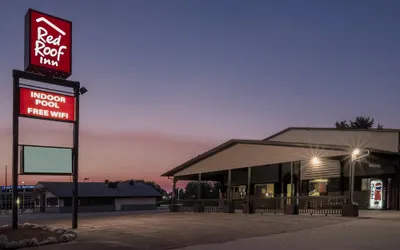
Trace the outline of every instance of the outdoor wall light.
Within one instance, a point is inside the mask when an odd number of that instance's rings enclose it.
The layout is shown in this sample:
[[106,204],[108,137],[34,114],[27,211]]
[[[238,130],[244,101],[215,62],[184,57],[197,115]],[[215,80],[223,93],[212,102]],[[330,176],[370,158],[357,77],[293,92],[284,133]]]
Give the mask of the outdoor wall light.
[[311,162],[312,162],[313,165],[317,165],[321,162],[320,161],[318,157],[313,157]]
[[355,156],[359,155],[360,153],[360,149],[357,148],[353,150],[352,155]]
[[84,87],[81,87],[79,90],[80,95],[82,95],[86,93],[87,92],[89,91]]

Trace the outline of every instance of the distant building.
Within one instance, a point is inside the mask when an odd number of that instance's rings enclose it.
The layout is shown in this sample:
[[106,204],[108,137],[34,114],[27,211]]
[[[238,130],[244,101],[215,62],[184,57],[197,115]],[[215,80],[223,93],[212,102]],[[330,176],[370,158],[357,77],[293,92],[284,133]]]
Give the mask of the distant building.
[[[150,185],[139,183],[79,183],[78,185],[79,203],[79,212],[104,212],[117,211],[140,210],[148,210],[157,209],[156,199],[162,195]],[[36,201],[35,208],[36,212],[68,213],[72,213],[72,183],[68,182],[38,182],[34,189]]]
[[[18,197],[19,209],[24,210],[32,210],[34,207],[34,203],[33,190],[36,186],[28,185],[20,185],[22,186],[18,186]],[[3,211],[7,211],[12,209],[12,186],[1,186],[0,197],[0,210]]]

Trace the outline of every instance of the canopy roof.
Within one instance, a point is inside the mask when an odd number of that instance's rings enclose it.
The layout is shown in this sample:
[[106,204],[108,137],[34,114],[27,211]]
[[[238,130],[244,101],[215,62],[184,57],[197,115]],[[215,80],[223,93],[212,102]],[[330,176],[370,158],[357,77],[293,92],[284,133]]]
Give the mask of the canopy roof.
[[[181,176],[202,173],[214,172],[224,170],[274,164],[288,162],[306,160],[310,160],[314,157],[326,158],[343,157],[350,156],[353,149],[347,146],[330,145],[322,144],[313,144],[263,141],[259,140],[230,140],[162,174],[162,176]],[[367,148],[371,152],[393,154],[393,152]]]

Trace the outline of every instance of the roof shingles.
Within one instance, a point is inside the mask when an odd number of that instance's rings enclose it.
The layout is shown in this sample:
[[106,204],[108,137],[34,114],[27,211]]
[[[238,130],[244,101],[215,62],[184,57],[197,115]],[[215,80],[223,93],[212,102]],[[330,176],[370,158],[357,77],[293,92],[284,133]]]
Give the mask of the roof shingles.
[[[143,183],[136,183],[133,185],[126,183],[119,183],[116,188],[111,188],[105,183],[91,183],[78,183],[78,191],[79,197],[93,197],[91,198],[100,197],[160,197],[161,195],[158,191],[151,186]],[[38,182],[37,187],[41,186],[58,197],[72,197],[72,183],[68,182]]]

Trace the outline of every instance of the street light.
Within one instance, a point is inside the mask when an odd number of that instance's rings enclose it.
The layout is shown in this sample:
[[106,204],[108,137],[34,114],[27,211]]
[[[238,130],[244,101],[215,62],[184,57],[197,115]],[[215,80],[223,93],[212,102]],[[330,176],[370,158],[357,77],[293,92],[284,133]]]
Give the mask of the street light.
[[369,155],[370,153],[368,150],[367,153],[363,155],[360,155],[361,151],[359,148],[356,148],[352,151],[351,160],[349,172],[349,188],[350,198],[351,204],[355,205],[354,198],[354,187],[355,169],[355,163],[356,161],[365,157]]
[[22,213],[24,210],[24,203],[25,189],[24,185],[25,183],[26,182],[22,181],[22,187],[23,191],[22,200]]
[[352,155],[354,157],[355,157],[360,154],[360,149],[357,148],[353,150]]

